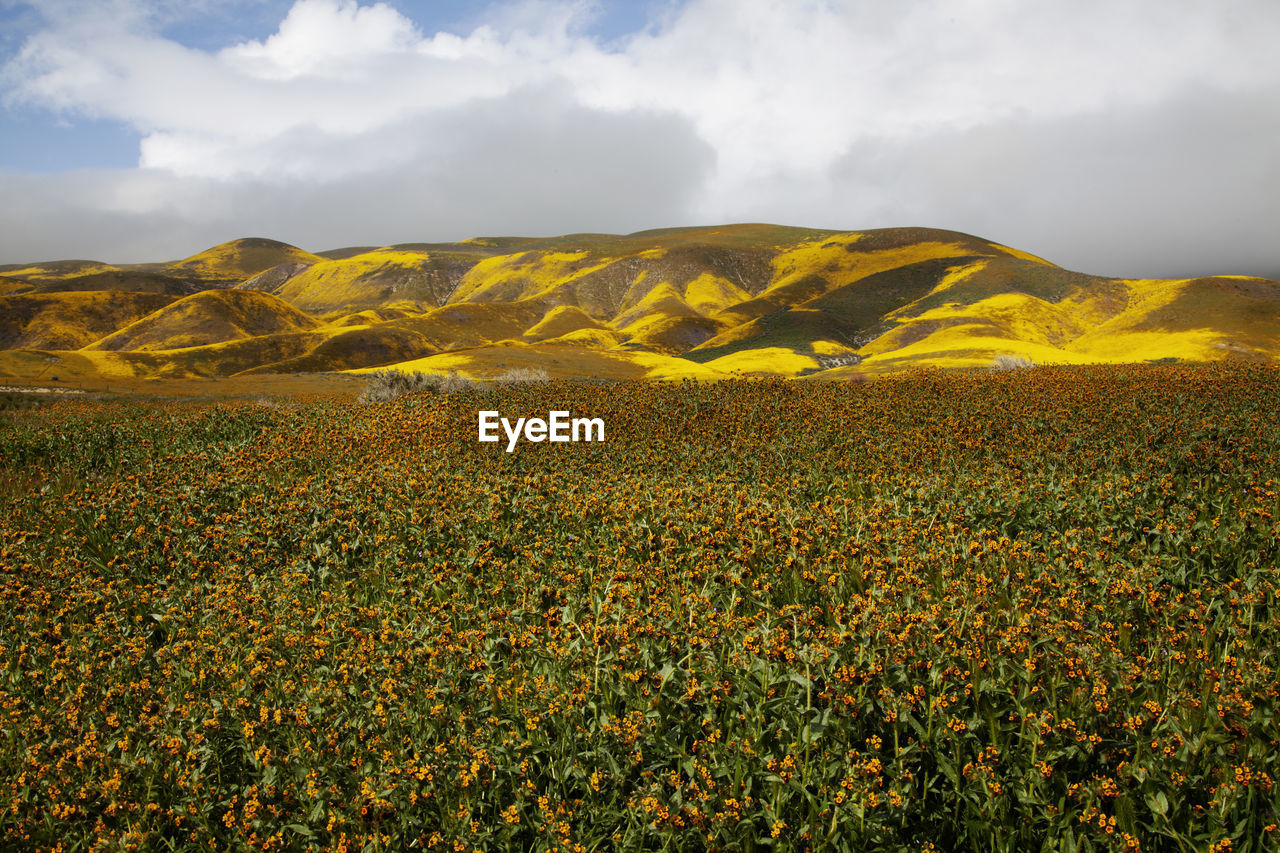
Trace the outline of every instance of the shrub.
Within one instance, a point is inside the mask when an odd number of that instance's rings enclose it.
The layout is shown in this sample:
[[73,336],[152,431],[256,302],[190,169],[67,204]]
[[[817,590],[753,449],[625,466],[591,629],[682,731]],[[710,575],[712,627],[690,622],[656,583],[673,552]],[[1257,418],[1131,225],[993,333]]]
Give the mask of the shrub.
[[503,373],[492,380],[500,385],[509,385],[547,381],[551,378],[546,371],[540,368],[514,368]]
[[365,391],[360,398],[360,402],[383,402],[393,400],[404,394],[415,393],[453,394],[470,390],[484,390],[495,385],[506,386],[547,381],[550,377],[546,371],[538,368],[514,368],[488,380],[474,380],[451,371],[447,374],[429,374],[417,371],[411,373],[394,370],[383,370],[369,374],[369,381]]
[[445,375],[431,374],[415,371],[411,373],[394,370],[383,370],[369,374],[369,381],[365,391],[360,398],[360,402],[384,402],[393,400],[405,394],[422,392],[442,394],[452,394],[477,387],[475,382],[453,371]]
[[1030,368],[1035,366],[1034,362],[1024,356],[1005,353],[996,356],[989,367],[993,371],[1009,371],[1020,370]]
[[0,411],[35,408],[39,403],[34,399],[36,395],[17,391],[5,391],[0,394]]

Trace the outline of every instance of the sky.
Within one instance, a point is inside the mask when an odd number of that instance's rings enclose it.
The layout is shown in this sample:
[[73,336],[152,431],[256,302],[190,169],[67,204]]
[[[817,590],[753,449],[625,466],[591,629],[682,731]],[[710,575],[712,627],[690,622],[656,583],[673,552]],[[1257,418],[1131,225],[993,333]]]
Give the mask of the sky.
[[477,236],[626,232],[663,227],[761,222],[843,230],[919,226],[958,230],[1026,250],[1072,270],[1129,278],[1231,273],[1280,277],[1280,3],[1273,0],[524,0],[509,2],[383,0],[0,0],[0,264],[75,257],[123,263],[181,258],[239,236],[271,237],[314,251],[346,246],[448,241]]

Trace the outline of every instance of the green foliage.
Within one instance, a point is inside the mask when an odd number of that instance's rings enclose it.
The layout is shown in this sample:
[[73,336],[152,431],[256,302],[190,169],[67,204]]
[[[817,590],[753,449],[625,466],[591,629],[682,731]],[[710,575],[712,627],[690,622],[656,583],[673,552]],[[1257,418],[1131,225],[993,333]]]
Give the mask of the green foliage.
[[1277,696],[1280,373],[1270,368],[1146,366],[946,375],[934,371],[855,385],[742,381],[707,384],[522,382],[488,386],[483,404],[513,418],[562,409],[606,420],[604,444],[521,444],[514,454],[476,440],[477,390],[403,395],[385,404],[146,406],[64,404],[0,418],[0,455],[23,486],[0,509],[0,831],[14,849],[496,849],[1171,850],[1273,850],[1280,816]]
[[16,391],[0,391],[0,411],[9,411],[36,408],[39,404],[35,394]]

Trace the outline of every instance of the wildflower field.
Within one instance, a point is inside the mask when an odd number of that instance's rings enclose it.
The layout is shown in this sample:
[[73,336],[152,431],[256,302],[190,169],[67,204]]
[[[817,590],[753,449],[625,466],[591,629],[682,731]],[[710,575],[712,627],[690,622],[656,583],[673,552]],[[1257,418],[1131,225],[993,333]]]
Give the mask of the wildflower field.
[[[860,384],[747,381],[671,384],[554,382],[407,395],[388,402],[65,403],[0,414],[0,843],[4,849],[691,850],[1268,850],[1280,847],[1280,726],[1276,718],[1280,630],[1280,370],[1264,366],[1040,368],[978,375],[925,372]],[[476,441],[479,408],[518,418],[562,410],[605,420],[605,443],[488,445]]]

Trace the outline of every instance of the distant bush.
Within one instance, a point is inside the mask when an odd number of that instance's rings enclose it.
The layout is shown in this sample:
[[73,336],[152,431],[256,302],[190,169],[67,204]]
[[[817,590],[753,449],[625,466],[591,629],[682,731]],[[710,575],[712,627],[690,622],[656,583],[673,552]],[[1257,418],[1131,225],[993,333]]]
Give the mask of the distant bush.
[[360,402],[386,402],[410,393],[453,394],[470,390],[484,390],[487,385],[511,385],[547,381],[550,377],[543,369],[514,368],[488,380],[474,380],[451,371],[447,374],[428,374],[418,371],[410,373],[393,370],[378,371],[371,374],[365,391],[360,398]]
[[425,392],[439,394],[451,394],[474,388],[475,382],[454,372],[445,375],[429,374],[417,371],[411,373],[392,370],[384,370],[369,374],[369,380],[365,391],[360,398],[360,402],[384,402],[393,400],[405,394]]
[[548,381],[550,377],[546,371],[540,368],[514,368],[496,377],[492,381],[502,385],[506,385]]
[[34,399],[36,395],[19,392],[6,392],[0,393],[0,411],[16,410],[34,408],[38,406],[38,402]]
[[995,357],[990,366],[991,371],[1009,371],[1020,370],[1034,367],[1035,363],[1031,360],[1023,356],[1011,354],[1000,354]]

